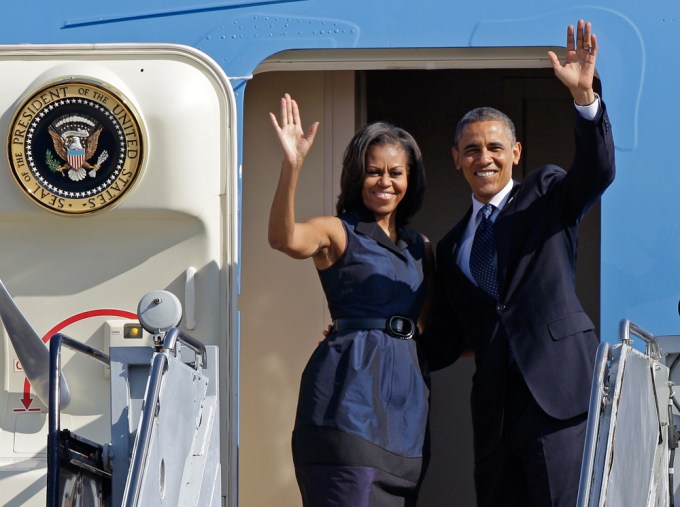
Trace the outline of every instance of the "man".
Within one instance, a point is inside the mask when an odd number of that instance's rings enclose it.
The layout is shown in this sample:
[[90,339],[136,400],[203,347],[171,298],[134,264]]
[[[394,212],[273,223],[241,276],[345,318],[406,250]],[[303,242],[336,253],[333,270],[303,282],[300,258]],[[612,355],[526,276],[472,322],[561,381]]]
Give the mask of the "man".
[[474,434],[475,478],[478,505],[483,507],[574,506],[576,502],[594,360],[598,341],[592,323],[575,295],[575,272],[578,223],[614,179],[614,146],[605,106],[593,90],[593,78],[598,46],[590,24],[580,21],[567,29],[567,57],[563,66],[553,52],[548,52],[556,75],[571,92],[576,105],[574,161],[568,173],[552,164],[532,172],[520,183],[512,181],[512,167],[520,162],[521,150],[511,121],[501,112],[490,108],[473,109],[457,125],[452,153],[457,170],[462,172],[472,191],[472,206],[466,215],[437,245],[437,293],[432,319],[422,340],[433,370],[448,365],[460,355],[466,343],[473,343],[476,365],[471,398]]

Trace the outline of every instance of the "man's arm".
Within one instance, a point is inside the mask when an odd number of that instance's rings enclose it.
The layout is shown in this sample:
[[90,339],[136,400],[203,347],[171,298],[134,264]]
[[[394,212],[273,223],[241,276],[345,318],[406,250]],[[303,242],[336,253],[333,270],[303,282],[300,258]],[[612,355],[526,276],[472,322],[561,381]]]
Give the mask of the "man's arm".
[[596,201],[615,178],[614,146],[611,128],[605,105],[593,90],[594,73],[598,50],[598,42],[590,23],[579,20],[575,31],[571,24],[567,30],[567,55],[563,66],[553,51],[548,52],[556,76],[569,90],[574,100],[577,111],[575,129],[575,153],[572,166],[564,181],[557,206],[563,213],[567,223],[577,223]]

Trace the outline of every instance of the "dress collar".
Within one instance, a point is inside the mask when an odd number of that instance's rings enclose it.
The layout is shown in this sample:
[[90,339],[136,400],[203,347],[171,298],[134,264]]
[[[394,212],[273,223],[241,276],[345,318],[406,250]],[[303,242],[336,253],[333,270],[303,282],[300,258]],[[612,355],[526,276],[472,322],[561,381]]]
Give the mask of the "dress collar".
[[409,230],[404,227],[397,227],[397,240],[396,244],[392,241],[376,221],[371,212],[362,206],[360,209],[355,210],[352,214],[355,214],[357,218],[355,228],[357,232],[363,234],[372,238],[379,244],[399,255],[403,256],[402,251],[408,247],[408,242],[410,238]]

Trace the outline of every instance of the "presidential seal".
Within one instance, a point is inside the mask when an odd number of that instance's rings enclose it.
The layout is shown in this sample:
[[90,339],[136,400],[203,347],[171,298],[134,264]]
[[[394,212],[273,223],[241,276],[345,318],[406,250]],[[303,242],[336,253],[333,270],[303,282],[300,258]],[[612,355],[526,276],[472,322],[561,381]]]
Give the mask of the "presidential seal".
[[117,203],[133,185],[141,173],[144,150],[144,140],[140,121],[135,111],[122,94],[110,86],[85,79],[73,78],[48,85],[31,94],[20,106],[11,122],[8,137],[8,154],[11,171],[20,188],[33,202],[53,212],[64,215],[80,215],[94,213]]

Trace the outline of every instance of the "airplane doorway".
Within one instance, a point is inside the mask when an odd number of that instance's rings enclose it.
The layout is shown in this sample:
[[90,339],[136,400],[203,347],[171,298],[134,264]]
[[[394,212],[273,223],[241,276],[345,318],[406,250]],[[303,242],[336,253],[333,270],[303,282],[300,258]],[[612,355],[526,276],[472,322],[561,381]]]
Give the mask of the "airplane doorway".
[[[240,360],[239,501],[244,505],[301,505],[291,459],[290,440],[301,373],[329,320],[318,277],[310,261],[297,261],[271,249],[267,243],[268,213],[279,173],[281,154],[267,114],[271,111],[278,114],[280,97],[287,91],[300,103],[304,126],[318,120],[322,124],[301,176],[296,199],[297,219],[304,220],[315,215],[333,213],[338,192],[342,152],[356,127],[378,119],[392,122],[412,132],[422,150],[429,183],[423,208],[411,224],[436,243],[470,206],[470,193],[464,178],[454,170],[450,150],[456,119],[473,107],[489,105],[505,111],[516,123],[518,138],[523,144],[523,163],[517,170],[516,178],[548,161],[568,168],[571,160],[573,108],[569,94],[548,68],[504,69],[361,70],[349,59],[323,64],[346,70],[316,69],[314,64],[339,53],[330,51],[321,56],[298,51],[299,58],[313,60],[306,68],[289,64],[294,59],[277,55],[276,62],[255,75],[245,89],[243,131],[241,292],[239,296],[240,326]],[[465,357],[433,376],[431,427],[433,453],[418,507],[466,507],[474,504],[472,434],[468,400],[474,366],[472,357]],[[599,321],[600,239],[599,205],[588,214],[581,227],[577,286],[583,303],[596,325]]]

